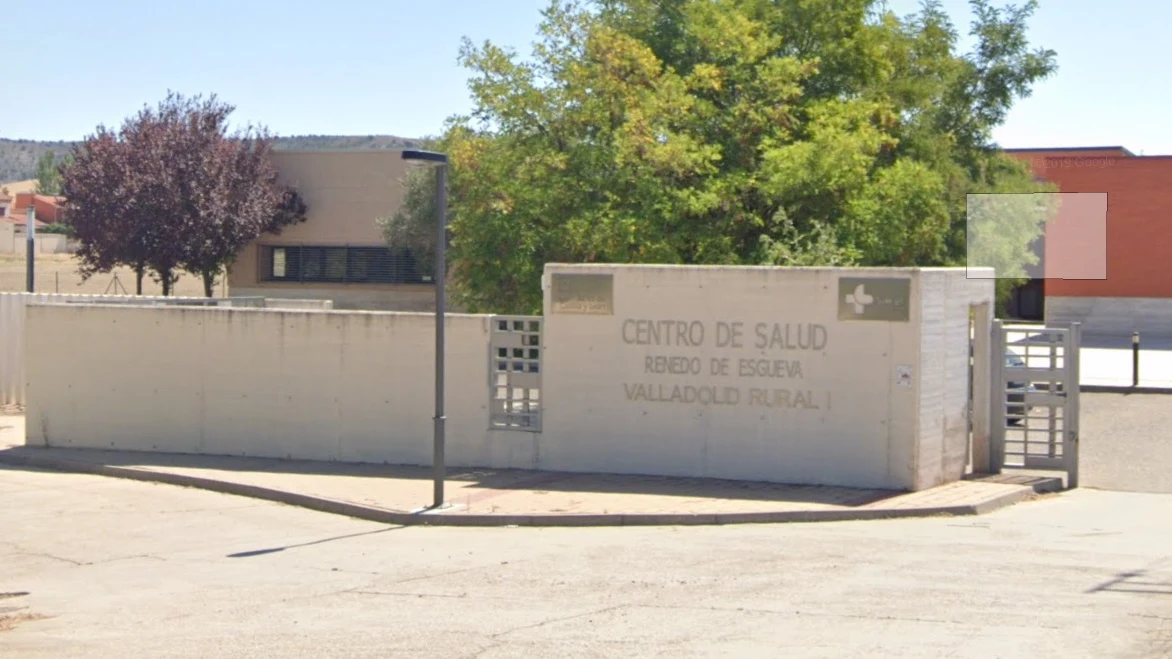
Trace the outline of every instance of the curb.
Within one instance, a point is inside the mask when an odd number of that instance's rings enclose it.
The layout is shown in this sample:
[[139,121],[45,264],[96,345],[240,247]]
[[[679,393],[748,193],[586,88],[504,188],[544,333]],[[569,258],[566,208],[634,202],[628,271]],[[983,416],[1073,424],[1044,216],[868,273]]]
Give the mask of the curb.
[[604,514],[563,515],[553,514],[509,515],[474,514],[446,515],[427,512],[405,512],[258,486],[187,475],[108,465],[50,457],[6,455],[0,452],[0,464],[86,474],[187,487],[267,501],[374,522],[402,526],[497,527],[514,526],[549,527],[682,526],[831,522],[917,518],[939,516],[965,516],[982,515],[1013,505],[1039,493],[1061,491],[1061,484],[1055,479],[1017,490],[977,504],[898,509],[822,510],[697,514],[682,513]]
[[1142,386],[1136,387],[1120,385],[1080,385],[1080,392],[1087,393],[1109,393],[1132,394],[1172,394],[1172,387],[1158,387]]

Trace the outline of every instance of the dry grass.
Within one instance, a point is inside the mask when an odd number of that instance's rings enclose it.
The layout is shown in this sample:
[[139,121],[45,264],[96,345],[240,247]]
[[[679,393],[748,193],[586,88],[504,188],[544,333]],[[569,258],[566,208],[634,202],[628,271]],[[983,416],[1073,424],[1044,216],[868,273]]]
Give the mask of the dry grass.
[[[135,273],[130,268],[118,268],[114,272],[96,275],[84,282],[77,271],[77,261],[72,255],[60,254],[38,255],[35,261],[35,276],[34,280],[36,292],[45,293],[95,294],[112,293],[134,293]],[[0,254],[0,291],[26,291],[26,263],[24,255]],[[176,284],[173,295],[199,297],[204,295],[202,280],[197,277],[184,273]],[[161,295],[161,285],[150,279],[149,275],[144,279],[143,290],[144,295]],[[214,292],[216,296],[224,296],[224,283],[219,282]],[[115,274],[122,287],[118,289],[114,281]]]
[[0,190],[6,190],[10,197],[22,193],[28,193],[35,192],[37,181],[36,179],[27,179],[27,180],[7,182],[8,183],[0,183]]

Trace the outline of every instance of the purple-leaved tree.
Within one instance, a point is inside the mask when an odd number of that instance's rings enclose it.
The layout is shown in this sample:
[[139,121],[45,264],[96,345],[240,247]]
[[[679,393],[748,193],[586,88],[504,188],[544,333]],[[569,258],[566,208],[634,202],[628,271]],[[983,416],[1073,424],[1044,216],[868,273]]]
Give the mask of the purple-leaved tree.
[[305,219],[306,206],[295,191],[279,184],[276,171],[269,158],[273,140],[263,127],[247,126],[230,134],[227,121],[234,108],[212,96],[187,98],[172,92],[155,108],[146,107],[125,122],[117,133],[103,126],[74,149],[72,162],[62,170],[62,186],[79,249],[82,276],[107,271],[120,264],[136,270],[136,292],[141,295],[143,275],[148,271],[161,283],[164,295],[168,295],[182,270],[202,277],[205,295],[212,296],[217,277],[224,273],[242,247],[259,236]]

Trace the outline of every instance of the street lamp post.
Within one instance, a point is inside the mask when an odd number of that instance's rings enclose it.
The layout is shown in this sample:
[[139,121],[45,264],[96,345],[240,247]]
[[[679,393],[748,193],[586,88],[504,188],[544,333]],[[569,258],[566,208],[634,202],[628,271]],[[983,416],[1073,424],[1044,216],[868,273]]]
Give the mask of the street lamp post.
[[445,458],[445,369],[446,261],[447,226],[446,209],[447,201],[446,186],[448,158],[445,154],[415,150],[404,150],[401,157],[405,160],[434,167],[436,171],[436,244],[434,262],[435,310],[435,406],[433,421],[433,508],[441,508],[444,504]]

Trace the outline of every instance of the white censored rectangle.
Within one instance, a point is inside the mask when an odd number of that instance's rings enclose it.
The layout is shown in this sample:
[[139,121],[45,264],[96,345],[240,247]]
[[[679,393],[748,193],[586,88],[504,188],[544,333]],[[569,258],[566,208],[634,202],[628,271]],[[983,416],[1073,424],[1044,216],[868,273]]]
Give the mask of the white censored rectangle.
[[971,278],[1038,279],[1107,279],[1106,243],[1107,193],[1022,193],[1017,194],[971,194],[967,196],[967,265]]

